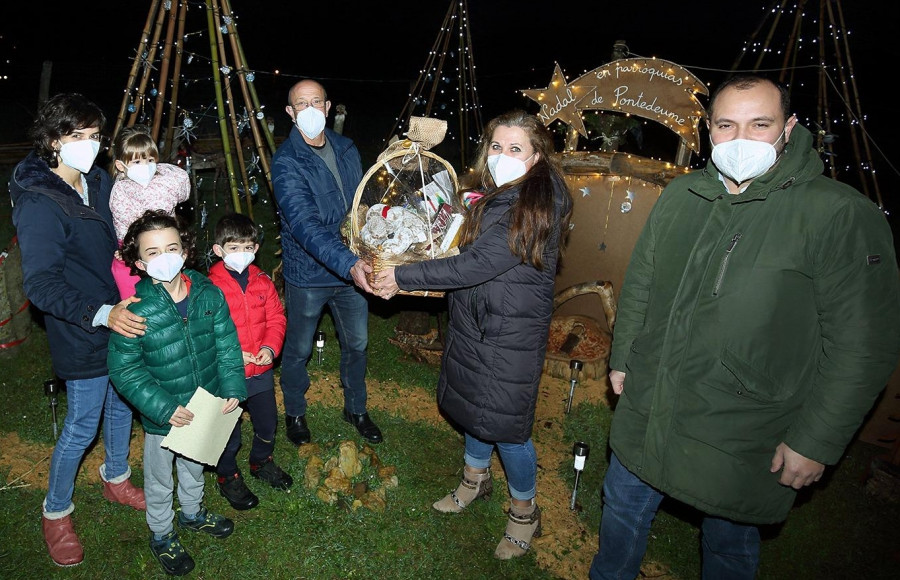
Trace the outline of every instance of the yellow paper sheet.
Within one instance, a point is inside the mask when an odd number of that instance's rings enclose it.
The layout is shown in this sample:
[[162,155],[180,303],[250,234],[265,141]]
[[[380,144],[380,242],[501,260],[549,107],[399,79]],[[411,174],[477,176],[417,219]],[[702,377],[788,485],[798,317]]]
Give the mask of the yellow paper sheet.
[[241,414],[240,406],[228,414],[221,413],[226,400],[212,395],[199,387],[193,395],[186,408],[194,414],[194,418],[189,425],[171,428],[169,434],[163,439],[161,446],[201,463],[213,466],[217,464],[227,442]]

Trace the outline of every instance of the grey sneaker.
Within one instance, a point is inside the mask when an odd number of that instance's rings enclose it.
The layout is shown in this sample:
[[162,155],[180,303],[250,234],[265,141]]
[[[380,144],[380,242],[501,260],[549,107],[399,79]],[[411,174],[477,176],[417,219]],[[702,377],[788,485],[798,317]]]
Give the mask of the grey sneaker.
[[188,554],[181,544],[176,531],[174,529],[159,540],[155,539],[151,532],[150,547],[152,552],[167,574],[177,576],[182,576],[187,574],[193,570],[195,563],[191,556]]
[[200,510],[193,519],[187,519],[182,511],[178,509],[178,524],[181,528],[197,532],[203,532],[217,538],[224,538],[230,535],[234,530],[234,522],[231,520],[221,515],[209,512],[204,506]]

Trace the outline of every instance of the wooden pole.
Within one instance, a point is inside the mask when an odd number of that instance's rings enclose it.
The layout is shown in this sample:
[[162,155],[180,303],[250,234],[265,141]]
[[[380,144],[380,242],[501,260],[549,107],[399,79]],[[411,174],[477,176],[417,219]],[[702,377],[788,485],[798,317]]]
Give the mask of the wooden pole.
[[141,56],[146,48],[151,29],[154,15],[158,10],[160,0],[152,0],[151,5],[139,43],[129,77],[126,83],[126,87],[114,130],[112,136],[114,142],[123,125],[125,115],[132,91],[136,82],[137,72],[141,62]]
[[[254,111],[263,111],[253,82],[249,82],[248,87]],[[239,61],[242,67],[246,67],[247,60],[240,39],[239,35],[235,33],[232,39],[237,48],[240,57]],[[265,123],[261,123],[265,128],[263,132],[269,148],[270,155],[274,154],[276,150],[276,146],[274,141],[274,137]],[[261,159],[265,159],[266,175],[271,191],[271,181],[270,172],[268,166],[268,160],[265,155],[260,154]],[[231,9],[229,0],[222,0],[223,4],[230,15]]]
[[[250,185],[243,153],[243,146],[238,125],[238,116],[235,109],[234,98],[231,88],[230,76],[226,75],[225,89],[227,98],[227,104],[230,115],[230,126],[232,131],[239,168],[244,186],[244,198],[247,205],[247,214],[252,220],[252,201],[249,189]],[[215,29],[218,52],[222,66],[228,67],[222,30],[218,25]],[[213,13],[216,21],[221,21],[221,14],[218,0],[212,0],[213,6]],[[242,213],[239,207],[235,207],[235,211]]]
[[172,89],[165,138],[165,144],[161,154],[164,159],[174,159],[173,147],[174,133],[174,127],[178,115],[177,100],[180,87],[181,69],[183,58],[184,34],[187,6],[187,0],[182,0],[179,4],[178,23],[176,46],[176,54],[172,78]]
[[211,56],[211,62],[217,106],[217,114],[227,171],[231,190],[233,205],[236,212],[240,212],[240,204],[231,153],[231,148],[225,116],[225,105],[222,93],[222,84],[216,39],[217,31],[218,10],[213,7],[213,0],[205,0],[207,10],[208,28]]
[[[859,93],[848,43],[847,30],[843,15],[841,4],[839,0],[835,0],[838,13],[840,28],[843,38],[843,49],[846,53],[847,70],[849,74],[850,84],[853,90],[853,102],[859,114],[854,114],[850,108],[850,102],[847,90],[847,83],[843,73],[843,67],[838,67],[842,76],[842,85],[848,110],[851,115],[851,130],[853,127],[852,120],[857,122],[866,156],[865,158],[868,163],[877,205],[883,209],[883,202],[876,175],[868,135],[865,129],[864,119],[860,102]],[[862,168],[861,159],[857,151],[858,167],[865,194],[871,199],[868,189],[868,182]],[[834,20],[831,4],[829,2],[829,12]],[[835,39],[837,44],[838,38],[836,34]],[[835,51],[840,55],[840,50]]]
[[155,143],[158,142],[162,117],[167,90],[169,69],[172,51],[172,47],[177,15],[177,12],[169,6],[169,18],[160,69],[158,87],[156,98],[156,105],[154,109],[154,115],[151,130],[151,135]]
[[[249,110],[249,124],[257,152],[264,171],[269,191],[273,191],[271,180],[271,175],[267,153],[271,154],[275,151],[267,152],[263,147],[260,125],[266,125],[257,118],[257,112],[261,110],[255,104],[248,85],[253,84],[248,82],[246,78],[247,70],[246,61],[240,47],[237,33],[233,19],[228,23],[229,39],[235,61],[237,73],[245,104]],[[222,4],[230,14],[230,8],[227,0],[222,0]],[[248,207],[252,204],[248,196]],[[252,209],[249,214],[252,220]]]
[[146,60],[143,56],[143,51],[135,56],[138,60],[145,63],[143,73],[139,87],[133,102],[135,109],[132,113],[127,124],[129,126],[134,126],[143,104],[143,100],[151,69],[150,63],[152,63],[155,57],[165,15],[166,11],[166,5],[162,4],[159,9],[158,15],[156,21],[152,41],[147,49],[147,55]]

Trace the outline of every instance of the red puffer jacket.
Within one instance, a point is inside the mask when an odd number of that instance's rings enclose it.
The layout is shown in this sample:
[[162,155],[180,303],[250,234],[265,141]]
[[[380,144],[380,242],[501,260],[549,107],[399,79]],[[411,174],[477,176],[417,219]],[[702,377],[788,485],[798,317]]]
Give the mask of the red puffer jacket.
[[[264,346],[272,349],[276,357],[280,354],[284,341],[286,326],[286,318],[281,300],[270,277],[255,265],[249,265],[249,280],[246,292],[242,292],[239,284],[226,269],[223,262],[218,261],[210,268],[209,279],[223,291],[236,327],[242,351],[255,354]],[[273,365],[262,366],[250,363],[244,366],[246,377],[256,376],[272,368]]]

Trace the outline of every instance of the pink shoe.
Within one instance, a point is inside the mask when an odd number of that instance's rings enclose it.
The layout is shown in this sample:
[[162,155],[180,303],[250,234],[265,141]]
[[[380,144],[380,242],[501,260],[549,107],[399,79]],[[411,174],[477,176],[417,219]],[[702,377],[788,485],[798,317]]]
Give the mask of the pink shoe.
[[42,516],[42,528],[45,541],[50,555],[55,564],[64,567],[79,565],[84,560],[83,548],[75,532],[71,518],[68,515],[60,519],[51,520]]
[[116,484],[108,482],[104,482],[103,496],[110,501],[128,506],[138,510],[145,510],[146,508],[144,493],[142,489],[134,487],[130,480],[128,479]]

